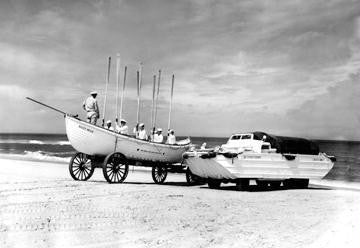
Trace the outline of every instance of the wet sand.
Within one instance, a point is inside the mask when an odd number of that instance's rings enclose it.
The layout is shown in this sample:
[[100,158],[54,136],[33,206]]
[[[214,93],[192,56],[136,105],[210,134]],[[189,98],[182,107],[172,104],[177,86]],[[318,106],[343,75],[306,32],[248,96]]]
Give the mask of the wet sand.
[[0,159],[0,247],[236,247],[360,247],[360,190],[346,183],[339,186],[334,183],[321,186],[325,182],[317,181],[305,190],[292,190],[258,191],[254,186],[250,192],[237,192],[231,184],[223,185],[222,190],[211,190],[206,185],[186,186],[184,174],[169,174],[165,185],[157,185],[152,182],[151,173],[144,171],[130,171],[125,183],[114,185],[107,184],[100,169],[96,170],[92,178],[86,182],[73,181],[70,176],[66,164]]

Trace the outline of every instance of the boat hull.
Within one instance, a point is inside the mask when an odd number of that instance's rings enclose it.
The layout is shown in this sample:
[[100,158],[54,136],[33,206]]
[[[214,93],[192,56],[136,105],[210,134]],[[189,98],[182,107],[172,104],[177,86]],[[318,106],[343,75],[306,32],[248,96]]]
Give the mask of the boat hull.
[[228,158],[219,154],[215,157],[211,158],[203,158],[195,153],[196,154],[190,154],[184,162],[190,169],[192,173],[203,178],[222,179],[234,180],[239,178],[284,180],[289,178],[310,179],[318,179],[322,178],[330,171],[334,164],[326,155],[321,153],[318,155],[291,155],[293,160],[290,160],[280,153],[254,153],[250,152],[241,154],[233,158]]
[[69,141],[75,150],[89,155],[102,156],[106,156],[114,152],[122,153],[128,160],[168,163],[177,163],[182,161],[182,154],[188,150],[190,146],[190,141],[182,145],[175,145],[161,144],[137,139],[133,137],[119,134],[101,127],[97,126],[69,116],[65,116],[66,131]]

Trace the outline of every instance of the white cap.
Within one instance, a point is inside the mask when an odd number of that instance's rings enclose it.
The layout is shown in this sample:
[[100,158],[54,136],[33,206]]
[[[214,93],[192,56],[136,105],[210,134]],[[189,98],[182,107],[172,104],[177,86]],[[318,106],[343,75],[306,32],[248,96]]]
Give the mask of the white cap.
[[144,123],[140,123],[139,126],[140,127],[144,126]]
[[107,124],[111,123],[111,120],[109,120],[106,122]]
[[97,95],[98,94],[97,91],[92,91],[91,90],[90,95]]
[[169,133],[174,132],[174,131],[175,130],[171,129],[168,131]]
[[128,123],[127,122],[125,119],[120,119],[120,122]]
[[159,132],[162,132],[162,129],[161,128],[157,128],[158,133]]

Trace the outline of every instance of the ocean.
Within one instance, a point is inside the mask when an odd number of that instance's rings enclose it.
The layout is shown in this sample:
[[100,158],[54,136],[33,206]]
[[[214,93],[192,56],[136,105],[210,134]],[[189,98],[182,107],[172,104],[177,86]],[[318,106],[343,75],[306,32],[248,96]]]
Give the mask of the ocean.
[[[6,157],[33,160],[55,162],[68,163],[72,155],[76,152],[72,147],[65,134],[7,134],[0,134],[0,154],[6,154]],[[337,160],[334,167],[325,178],[326,179],[338,180],[356,182],[360,182],[360,142],[356,141],[341,141],[319,140],[313,140],[320,146],[320,151],[335,156]],[[207,147],[214,147],[226,143],[227,138],[203,137],[191,137],[192,143],[198,146],[204,143],[207,143]],[[186,137],[178,137],[179,140]]]

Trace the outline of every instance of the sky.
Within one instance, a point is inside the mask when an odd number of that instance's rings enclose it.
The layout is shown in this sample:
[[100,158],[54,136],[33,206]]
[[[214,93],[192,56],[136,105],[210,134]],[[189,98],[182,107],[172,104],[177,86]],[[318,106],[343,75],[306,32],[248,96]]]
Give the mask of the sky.
[[360,15],[359,0],[309,0],[305,1],[235,0],[222,1],[164,0],[142,1],[138,0],[76,1],[0,0],[0,132],[65,133],[65,124],[61,115],[26,100],[28,96],[83,118],[85,114],[81,107],[83,101],[93,89],[99,92],[98,99],[102,119],[104,106],[105,84],[108,57],[112,56],[112,61],[105,119],[114,119],[116,115],[115,99],[116,95],[116,54],[120,52],[122,78],[125,64],[128,70],[122,117],[128,121],[129,127],[136,124],[136,72],[139,68],[139,62],[143,63],[140,120],[149,128],[152,97],[152,77],[162,69],[157,126],[167,129],[171,80],[171,75],[175,74],[175,82],[171,124],[177,135],[226,137],[235,132],[262,131],[274,134],[321,139],[360,140]]

